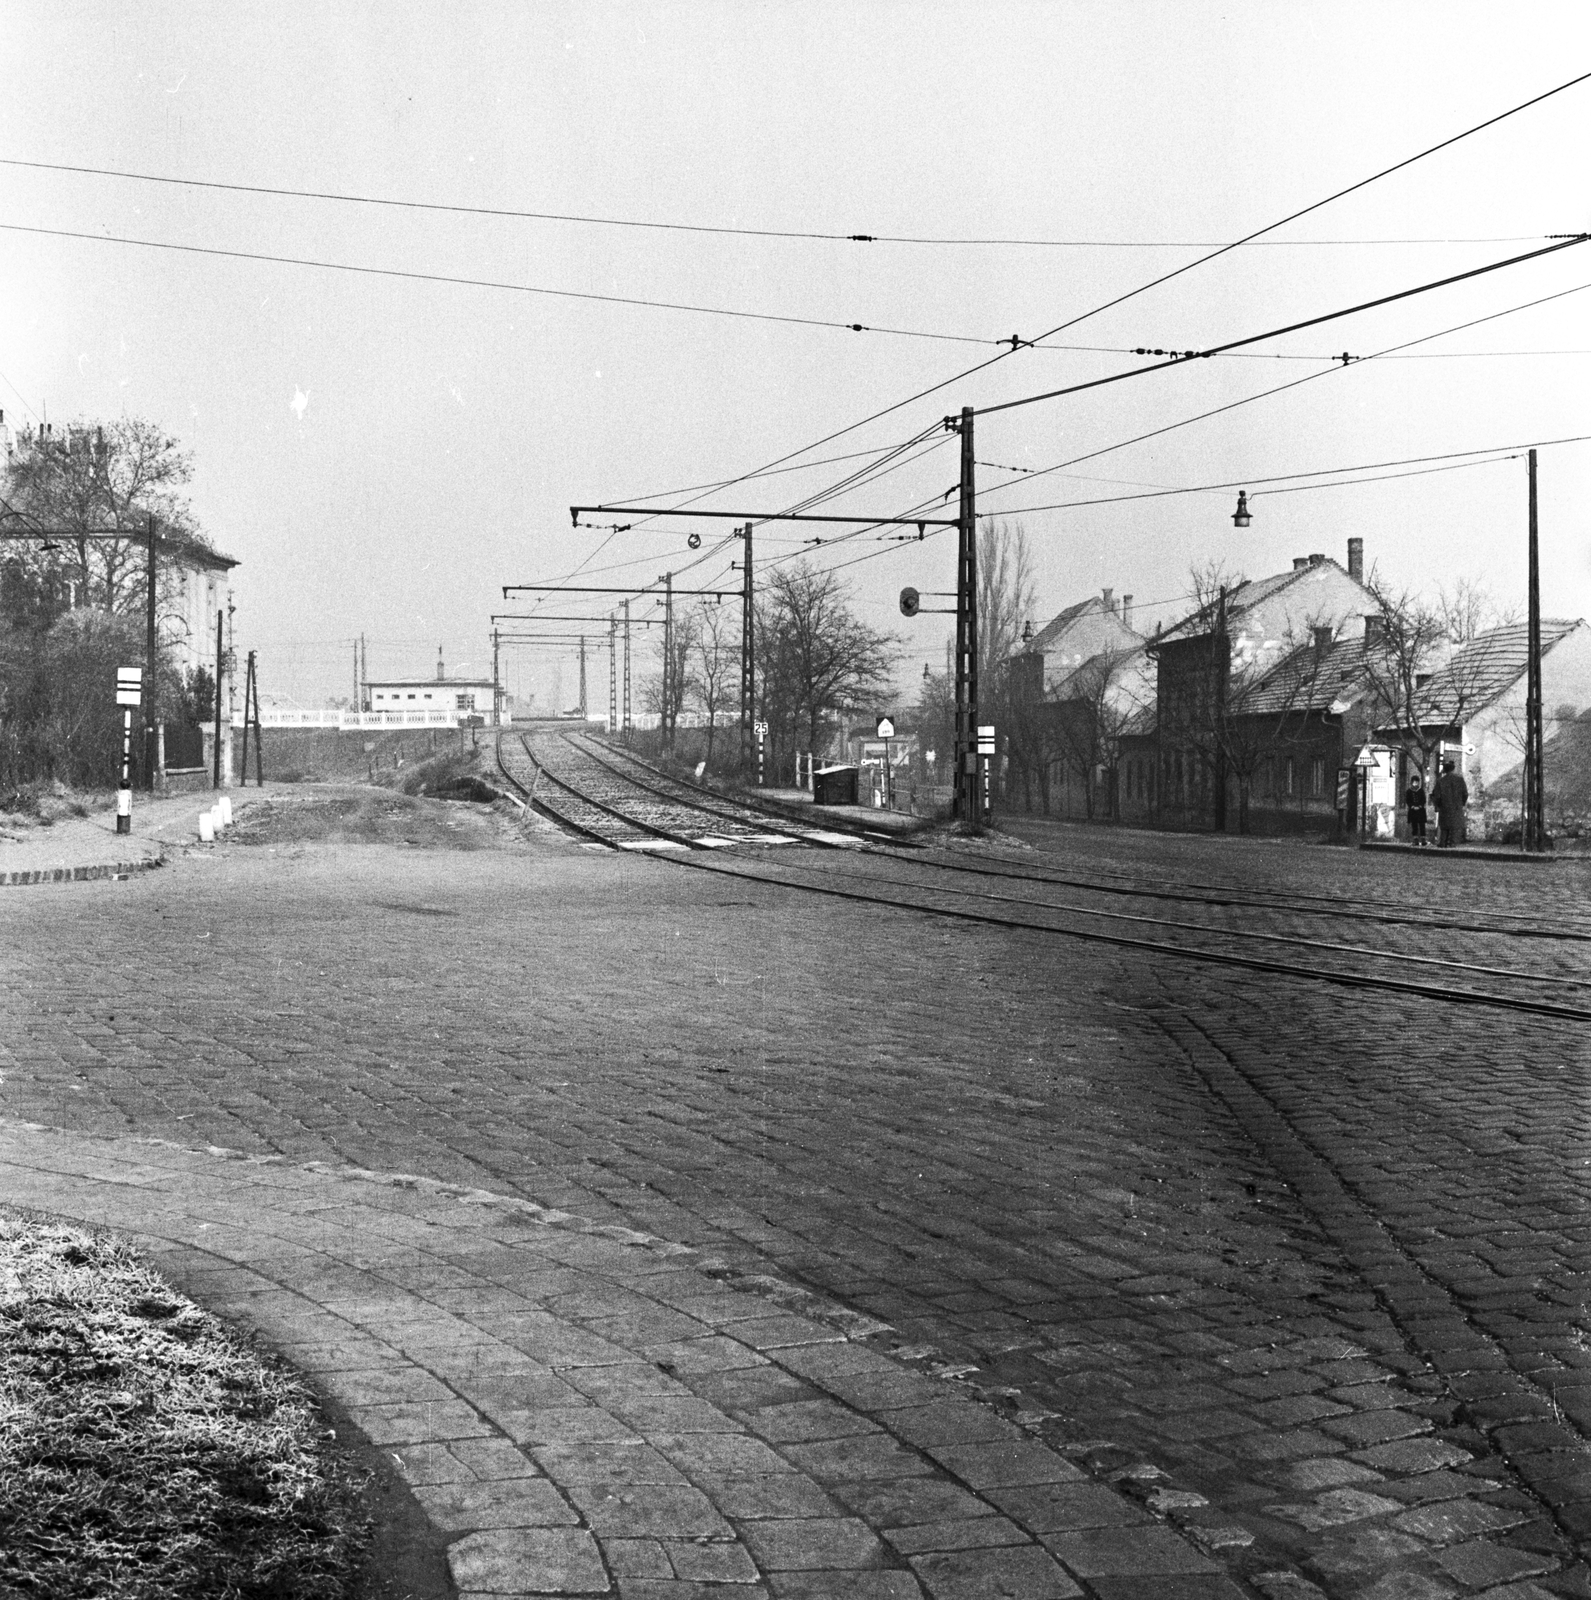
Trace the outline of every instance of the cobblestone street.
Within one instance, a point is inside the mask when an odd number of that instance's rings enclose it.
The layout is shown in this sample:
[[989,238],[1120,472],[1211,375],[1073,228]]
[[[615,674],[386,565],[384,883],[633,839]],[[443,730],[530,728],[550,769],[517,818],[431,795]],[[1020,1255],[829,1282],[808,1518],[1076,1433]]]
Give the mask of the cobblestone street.
[[[875,1586],[801,1588],[764,1523],[744,1567],[613,1573],[623,1595],[738,1594],[770,1572],[771,1594],[915,1594],[911,1574],[934,1596],[1289,1597],[1591,1596],[1580,1548],[1591,1536],[1591,1347],[1587,1347],[1591,1047],[1573,1023],[1341,988],[819,898],[583,847],[541,831],[516,850],[220,847],[125,881],[5,890],[0,1115],[84,1133],[417,1175],[691,1246],[740,1284],[775,1278],[819,1296],[868,1355],[852,1374],[824,1366],[825,1403],[868,1407],[890,1383],[983,1405],[994,1438],[1044,1441],[1067,1470],[976,1487],[1021,1534],[990,1534],[973,1509],[936,1545],[864,1543]],[[1453,910],[1530,912],[1544,893],[1586,905],[1584,865],[1538,873],[1254,843],[1033,827],[1045,865],[1355,895],[1431,916],[1431,934],[1356,929],[1360,943],[1447,952]],[[848,1425],[824,1428],[819,1395],[757,1380],[741,1399],[788,1410],[756,1430],[831,1487]],[[897,1443],[976,1454],[976,1435],[891,1413]],[[1585,979],[1577,947],[1509,956]],[[1278,910],[1262,924],[1316,939],[1343,936]],[[873,1530],[892,1519],[881,1489],[855,1511]],[[733,1382],[718,1373],[706,1398],[733,1410]],[[950,1551],[1006,1548],[981,1568]],[[576,1316],[578,1287],[545,1304]],[[580,1512],[601,1533],[600,1495]]]

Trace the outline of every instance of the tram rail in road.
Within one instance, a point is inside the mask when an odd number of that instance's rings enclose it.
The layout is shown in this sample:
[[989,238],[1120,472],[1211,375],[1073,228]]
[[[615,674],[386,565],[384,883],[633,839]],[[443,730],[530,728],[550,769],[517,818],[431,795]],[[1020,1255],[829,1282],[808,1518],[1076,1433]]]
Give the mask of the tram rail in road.
[[[1351,915],[1380,923],[1406,920],[1367,910],[1236,897],[1227,892],[1073,879],[956,862],[869,845],[853,837],[802,830],[776,831],[747,806],[669,795],[656,780],[686,788],[648,765],[649,781],[630,774],[564,737],[552,749],[562,770],[556,772],[520,739],[525,758],[534,769],[529,786],[511,770],[499,739],[499,761],[506,776],[545,813],[585,838],[621,849],[669,852],[677,864],[848,901],[991,927],[1105,944],[1179,961],[1189,960],[1451,1004],[1492,1007],[1582,1024],[1591,1022],[1591,1006],[1569,1004],[1553,992],[1589,984],[1583,966],[1545,971],[1320,940],[1297,934],[1215,924],[925,882],[917,868],[1026,879],[1028,885],[1058,884],[1105,896],[1141,894],[1272,914]],[[894,870],[871,872],[854,859],[841,873],[802,853],[759,850],[738,860],[703,860],[700,852],[798,841],[810,843],[844,843],[855,854],[895,864]],[[1233,949],[1259,942],[1286,944],[1326,959],[1308,963]],[[1474,924],[1469,933],[1513,938],[1530,931],[1576,941],[1578,930],[1527,930],[1516,925]],[[1456,980],[1461,975],[1509,982],[1514,988],[1476,988]],[[1398,975],[1412,964],[1448,981],[1426,981]],[[1152,939],[1117,929],[1124,923],[1165,935]],[[731,825],[704,834],[702,818]],[[554,798],[539,791],[550,783]]]

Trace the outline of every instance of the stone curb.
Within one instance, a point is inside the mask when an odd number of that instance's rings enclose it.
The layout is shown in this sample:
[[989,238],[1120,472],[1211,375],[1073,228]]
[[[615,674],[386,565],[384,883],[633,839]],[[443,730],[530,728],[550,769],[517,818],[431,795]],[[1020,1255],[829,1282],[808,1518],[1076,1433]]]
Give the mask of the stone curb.
[[1552,852],[1537,854],[1503,848],[1487,849],[1471,846],[1457,846],[1442,848],[1432,845],[1423,848],[1400,842],[1365,840],[1357,846],[1362,852],[1399,854],[1422,857],[1476,860],[1507,864],[1543,865],[1585,859],[1572,854],[1559,855]]
[[44,883],[88,881],[109,878],[125,878],[136,872],[151,870],[165,864],[166,858],[163,852],[157,856],[140,858],[136,861],[37,869],[16,869],[0,873],[0,886],[15,886]]
[[1034,1433],[957,1387],[860,1341],[886,1327],[767,1275],[740,1274],[689,1247],[487,1191],[394,1174],[0,1120],[0,1164],[13,1202],[129,1233],[167,1277],[205,1306],[258,1332],[342,1405],[355,1425],[393,1456],[448,1547],[461,1597],[617,1594],[621,1600],[693,1600],[706,1592],[762,1600],[916,1600],[1011,1594],[1047,1600],[1116,1595],[1158,1583],[1206,1600],[1242,1600],[1223,1568],[1148,1508],[1093,1480]]

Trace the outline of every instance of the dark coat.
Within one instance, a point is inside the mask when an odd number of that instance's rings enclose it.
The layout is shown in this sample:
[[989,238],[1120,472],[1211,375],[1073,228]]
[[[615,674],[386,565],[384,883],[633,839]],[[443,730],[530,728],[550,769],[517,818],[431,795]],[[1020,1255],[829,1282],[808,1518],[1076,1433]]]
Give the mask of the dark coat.
[[1446,819],[1450,818],[1457,819],[1467,804],[1469,796],[1466,781],[1456,771],[1451,773],[1444,772],[1437,780],[1432,792],[1434,802],[1440,816]]

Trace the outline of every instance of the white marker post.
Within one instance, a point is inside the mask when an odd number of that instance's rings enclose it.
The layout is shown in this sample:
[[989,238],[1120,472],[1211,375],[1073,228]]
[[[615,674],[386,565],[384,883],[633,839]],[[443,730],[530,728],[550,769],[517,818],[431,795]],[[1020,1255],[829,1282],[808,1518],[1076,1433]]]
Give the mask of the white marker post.
[[143,669],[139,667],[123,667],[117,669],[116,704],[123,708],[124,732],[120,776],[117,799],[116,830],[117,834],[129,834],[131,830],[131,734],[133,709],[141,706]]
[[996,747],[994,725],[979,725],[977,731],[977,752],[979,764],[982,770],[982,794],[981,798],[983,825],[988,827],[991,817],[991,784],[990,769],[993,763]]
[[764,786],[765,782],[765,740],[768,730],[768,725],[766,721],[760,720],[755,723],[755,732],[757,740],[757,783],[759,787]]

